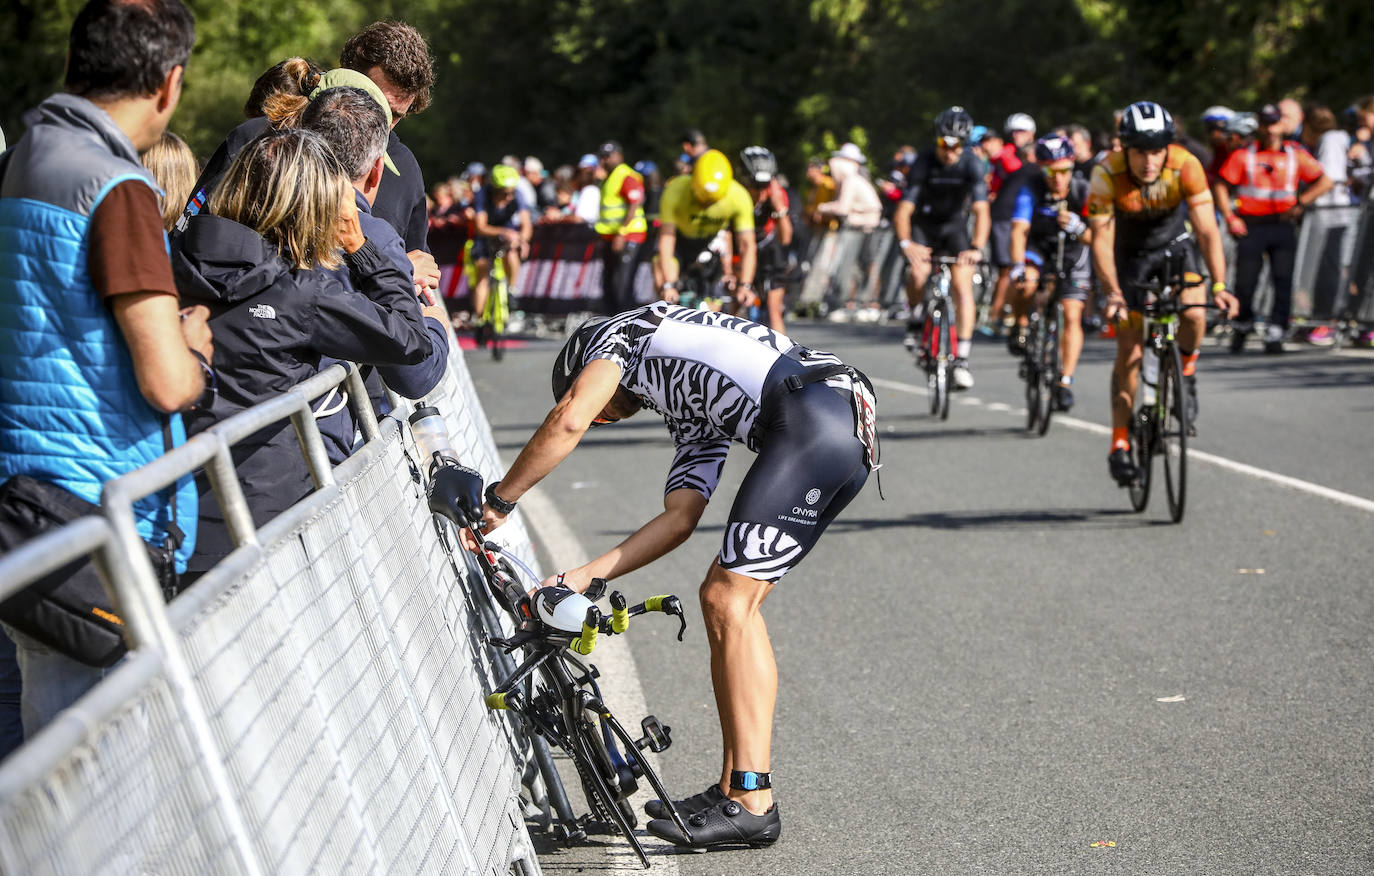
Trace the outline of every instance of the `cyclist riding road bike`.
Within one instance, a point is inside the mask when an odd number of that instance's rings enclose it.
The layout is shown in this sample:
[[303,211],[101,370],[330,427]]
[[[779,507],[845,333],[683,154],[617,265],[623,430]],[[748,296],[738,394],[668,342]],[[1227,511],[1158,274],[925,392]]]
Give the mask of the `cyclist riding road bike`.
[[1036,157],[1041,173],[1029,180],[1018,193],[1013,214],[1010,245],[1011,281],[1018,283],[1018,295],[1013,295],[1012,306],[1018,325],[1012,336],[1013,353],[1024,353],[1026,316],[1031,296],[1042,276],[1054,275],[1061,248],[1065,285],[1057,290],[1063,311],[1059,383],[1055,390],[1055,407],[1066,412],[1073,406],[1072,379],[1083,345],[1082,315],[1091,281],[1088,245],[1093,234],[1086,224],[1089,183],[1074,175],[1076,157],[1070,140],[1055,136],[1042,139],[1036,143]]
[[[955,303],[958,346],[952,375],[956,389],[970,389],[974,382],[967,364],[976,317],[971,280],[988,239],[991,224],[984,170],[980,162],[966,146],[972,126],[972,117],[960,106],[945,109],[935,121],[936,146],[919,154],[910,174],[910,186],[894,215],[894,227],[899,245],[911,264],[911,280],[906,291],[912,315],[904,342],[909,350],[918,345],[922,327],[915,319],[932,267],[932,254],[959,258],[951,272]],[[976,219],[971,242],[967,228],[970,209]]]
[[[1130,457],[1129,423],[1134,405],[1142,355],[1143,321],[1141,310],[1152,285],[1167,280],[1169,257],[1182,257],[1184,276],[1193,282],[1179,294],[1183,305],[1205,305],[1207,297],[1201,281],[1198,248],[1186,230],[1185,217],[1190,220],[1202,249],[1202,259],[1214,280],[1212,290],[1216,305],[1234,316],[1239,304],[1225,287],[1225,261],[1212,197],[1201,162],[1175,141],[1175,126],[1171,115],[1159,104],[1143,100],[1126,107],[1118,129],[1123,151],[1111,153],[1093,170],[1089,199],[1093,265],[1108,299],[1105,316],[1117,323],[1117,352],[1111,380],[1112,435],[1108,469],[1120,486],[1129,486],[1138,475]],[[1199,346],[1205,332],[1205,316],[1201,307],[1192,307],[1181,314],[1178,343],[1182,357],[1188,423],[1193,423],[1198,411],[1195,372]]]
[[475,237],[471,251],[477,279],[472,293],[472,310],[474,322],[480,321],[488,296],[493,261],[499,257],[503,262],[508,288],[515,288],[522,259],[527,257],[532,231],[530,207],[517,192],[518,174],[516,169],[498,164],[491,172],[490,183],[478,190],[474,199],[475,221]]
[[709,149],[697,158],[690,173],[675,177],[666,184],[660,206],[660,224],[655,265],[655,274],[663,300],[673,303],[678,301],[678,282],[682,268],[695,262],[721,231],[728,228],[734,232],[734,245],[740,257],[739,276],[732,273],[729,258],[723,259],[726,272],[724,282],[727,290],[737,294],[742,301],[753,296],[756,261],[753,202],[747,190],[735,179],[729,159],[718,150]]
[[650,803],[648,831],[670,843],[700,849],[771,846],[780,835],[780,815],[772,797],[769,773],[773,709],[777,690],[776,666],[760,607],[781,578],[804,558],[833,519],[857,495],[877,461],[875,399],[866,377],[828,353],[807,349],[779,333],[742,318],[659,302],[610,317],[594,318],[575,330],[552,368],[555,405],[502,480],[488,488],[483,520],[488,532],[502,524],[519,499],[570,454],[590,426],[619,421],[646,407],[662,415],[677,448],[665,486],[664,511],[615,547],[585,565],[555,576],[562,585],[582,593],[594,578],[614,579],[657,559],[684,542],[694,530],[718,482],[731,443],[742,443],[758,454],[734,499],[721,548],[701,585],[700,598],[711,651],[711,668],[722,729],[725,765],[717,783],[676,805],[692,826],[690,841],[665,814],[661,800]]

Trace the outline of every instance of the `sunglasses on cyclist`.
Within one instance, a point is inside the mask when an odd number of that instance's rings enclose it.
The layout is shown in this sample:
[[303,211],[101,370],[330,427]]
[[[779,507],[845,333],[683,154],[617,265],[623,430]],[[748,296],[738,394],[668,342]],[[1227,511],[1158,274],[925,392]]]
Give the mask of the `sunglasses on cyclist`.
[[1050,166],[1042,166],[1043,173],[1048,177],[1067,175],[1072,174],[1074,170],[1073,166],[1067,167],[1057,168]]
[[962,140],[956,137],[945,136],[936,138],[937,145],[941,145],[948,150],[955,151],[963,148],[964,144]]

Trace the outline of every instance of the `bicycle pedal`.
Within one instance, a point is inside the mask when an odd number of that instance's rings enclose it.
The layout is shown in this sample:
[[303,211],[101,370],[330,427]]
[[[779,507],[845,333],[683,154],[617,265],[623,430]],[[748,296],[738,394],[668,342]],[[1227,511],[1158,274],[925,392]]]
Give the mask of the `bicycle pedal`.
[[640,750],[647,748],[655,753],[661,753],[671,747],[671,726],[663,725],[654,715],[648,715],[641,722],[641,727],[645,735],[635,742],[635,747]]

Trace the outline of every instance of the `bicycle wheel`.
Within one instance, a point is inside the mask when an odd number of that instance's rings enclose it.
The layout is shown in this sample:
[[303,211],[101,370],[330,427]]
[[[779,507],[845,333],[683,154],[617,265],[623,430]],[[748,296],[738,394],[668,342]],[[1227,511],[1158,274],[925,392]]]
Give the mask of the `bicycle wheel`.
[[1186,396],[1183,384],[1181,360],[1177,347],[1170,346],[1168,353],[1161,365],[1159,387],[1160,426],[1155,449],[1162,459],[1168,503],[1172,522],[1180,522],[1184,515],[1186,492],[1187,441]]
[[1143,511],[1148,503],[1151,487],[1154,450],[1154,406],[1141,403],[1137,409],[1131,421],[1131,446],[1130,455],[1136,470],[1136,478],[1128,488],[1133,509],[1137,512]]
[[1059,378],[1060,331],[1061,309],[1056,301],[1048,307],[1041,322],[1040,342],[1037,369],[1039,375],[1041,407],[1038,428],[1039,435],[1046,435],[1055,407],[1055,393]]
[[1026,430],[1033,432],[1039,431],[1042,412],[1043,385],[1040,372],[1040,348],[1043,332],[1043,322],[1036,314],[1032,314],[1027,327],[1023,359],[1020,370],[1025,384],[1025,394],[1027,414]]
[[486,323],[489,328],[489,346],[494,361],[502,361],[504,354],[503,336],[505,332],[508,313],[508,294],[507,283],[503,273],[499,278],[494,270],[491,282],[491,293],[488,298]]
[[949,414],[951,369],[956,350],[953,326],[947,302],[939,306],[937,318],[937,332],[940,347],[939,354],[935,362],[935,381],[938,393],[939,413],[940,420],[947,420]]
[[930,412],[933,417],[939,415],[942,400],[941,383],[937,378],[939,371],[939,365],[943,352],[943,335],[940,329],[941,310],[936,304],[928,310],[923,326],[923,363],[927,376],[928,397],[930,402]]

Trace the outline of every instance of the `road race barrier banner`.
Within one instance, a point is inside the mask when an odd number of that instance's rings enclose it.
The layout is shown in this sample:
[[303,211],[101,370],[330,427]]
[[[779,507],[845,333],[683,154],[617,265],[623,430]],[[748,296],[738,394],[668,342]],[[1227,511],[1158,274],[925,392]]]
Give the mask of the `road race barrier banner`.
[[[94,555],[128,630],[131,651],[101,682],[0,765],[0,874],[217,873],[533,874],[541,872],[526,830],[511,727],[483,705],[493,676],[453,562],[430,516],[404,423],[408,402],[377,423],[356,369],[336,365],[283,395],[240,413],[141,469],[106,484],[101,516],[83,518],[0,557],[0,599],[77,557]],[[204,466],[240,547],[167,606],[136,531],[131,503]],[[233,468],[229,446],[269,424],[291,418],[318,488],[292,508],[255,531]],[[428,399],[442,406],[462,461],[492,478],[501,471],[491,433],[455,343],[445,380]],[[362,446],[337,468],[330,467],[309,404],[343,381],[360,423]],[[501,534],[517,555],[532,565],[534,556],[522,521],[515,516]]]

